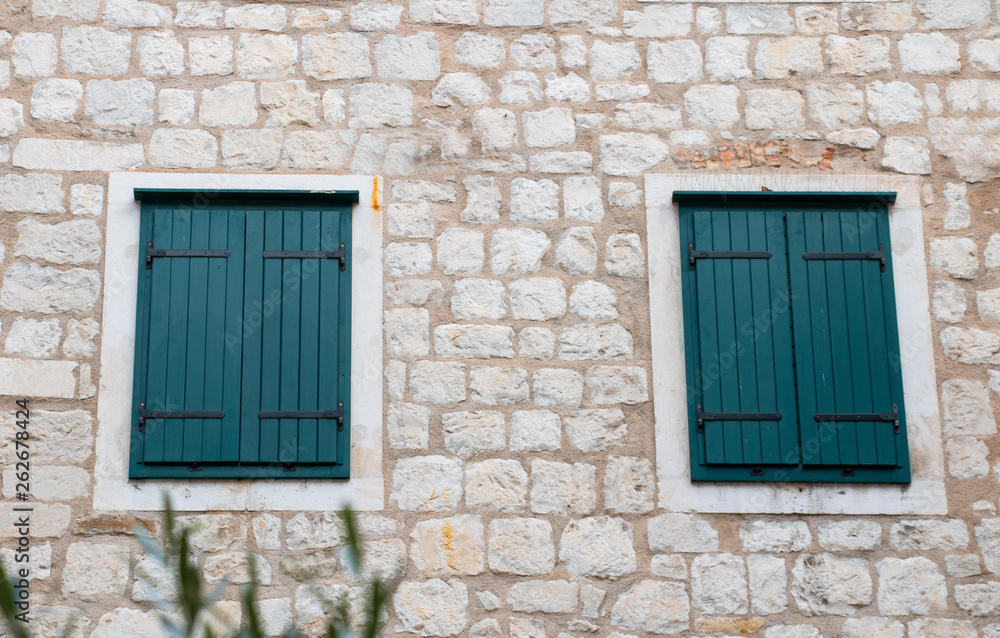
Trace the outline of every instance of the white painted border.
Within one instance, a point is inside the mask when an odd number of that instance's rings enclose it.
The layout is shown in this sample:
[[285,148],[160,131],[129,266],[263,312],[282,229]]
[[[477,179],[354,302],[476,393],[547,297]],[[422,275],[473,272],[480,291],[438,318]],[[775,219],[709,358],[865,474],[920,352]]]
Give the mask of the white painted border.
[[[359,510],[384,510],[384,481],[382,473],[382,232],[379,179],[371,176],[111,173],[109,182],[100,385],[94,497],[95,511],[160,510],[164,491],[170,494],[175,509],[182,511],[237,510],[334,510],[348,504]],[[128,470],[138,262],[140,205],[134,201],[133,188],[216,189],[314,191],[359,190],[361,202],[353,207],[351,398],[351,478],[347,480],[318,479],[304,480],[128,480]]]
[[[826,514],[917,514],[938,515],[947,513],[943,457],[935,373],[918,178],[906,176],[824,175],[650,175],[645,180],[653,370],[653,388],[656,452],[660,507],[670,511],[715,513]],[[912,476],[910,486],[801,484],[691,483],[683,335],[678,209],[671,201],[674,190],[735,191],[760,191],[762,186],[777,191],[895,191],[898,199],[889,212],[894,278],[903,365],[902,370]]]

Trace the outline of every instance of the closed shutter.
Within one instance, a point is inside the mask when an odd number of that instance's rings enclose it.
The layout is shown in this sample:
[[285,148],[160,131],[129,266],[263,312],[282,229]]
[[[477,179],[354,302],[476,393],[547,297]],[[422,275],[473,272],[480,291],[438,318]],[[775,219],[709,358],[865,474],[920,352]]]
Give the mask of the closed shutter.
[[[684,294],[688,378],[695,380],[688,391],[695,427],[692,431],[692,447],[698,461],[693,467],[716,467],[715,477],[721,466],[798,465],[799,457],[794,388],[783,381],[784,373],[792,368],[784,229],[781,211],[762,209],[686,209],[681,218],[686,260]],[[739,469],[741,475],[754,470]]]
[[794,481],[908,483],[910,479],[887,207],[894,194],[674,193],[679,206],[692,481]]
[[191,477],[232,478],[262,476],[280,478],[345,477],[349,475],[350,265],[350,206],[343,196],[328,195],[320,202],[241,200],[221,198],[207,205],[190,206],[192,195],[151,193],[143,196],[134,396],[134,419],[131,477]]
[[885,210],[853,210],[791,211],[787,213],[790,281],[793,300],[798,390],[804,466],[839,467],[846,478],[855,475],[859,468],[904,466],[907,453],[897,327],[895,311],[888,222]]

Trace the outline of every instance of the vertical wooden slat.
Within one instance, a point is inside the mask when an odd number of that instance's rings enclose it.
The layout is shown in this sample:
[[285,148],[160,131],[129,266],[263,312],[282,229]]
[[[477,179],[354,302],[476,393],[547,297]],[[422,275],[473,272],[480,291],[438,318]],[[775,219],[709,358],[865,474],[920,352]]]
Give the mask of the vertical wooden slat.
[[[896,324],[895,302],[892,284],[891,268],[882,272],[877,262],[869,262],[863,272],[863,280],[870,361],[870,380],[875,407],[880,411],[889,411],[893,403],[897,404],[902,418],[903,399]],[[879,422],[876,426],[876,464],[890,466],[908,458],[905,443],[905,431],[898,435],[893,432],[892,424]],[[861,240],[864,246],[876,246],[883,243],[890,265],[891,258],[886,214],[863,212],[861,218]]]
[[[264,259],[263,290],[264,304],[262,326],[262,348],[260,374],[260,410],[280,410],[280,380],[283,363],[281,359],[282,285],[282,259]],[[275,419],[261,419],[260,424],[260,449],[258,461],[268,463],[279,462],[279,422]],[[283,214],[281,210],[265,210],[264,251],[282,251]]]
[[[717,364],[720,341],[718,336],[717,317],[718,294],[716,290],[715,267],[709,260],[697,260],[695,268],[695,279],[697,283],[698,329],[699,350],[698,355],[699,377],[703,409],[707,411],[722,404],[722,393]],[[705,422],[704,427],[705,463],[726,463],[725,442],[722,422]],[[716,250],[714,242],[713,217],[710,211],[692,211],[694,247],[699,250]]]
[[[246,248],[246,232],[248,213],[242,210],[222,210],[226,218],[227,244],[231,256],[226,260],[224,285],[225,289],[224,320],[225,339],[221,356],[223,360],[223,404],[226,415],[220,425],[220,460],[226,462],[239,461],[241,446],[241,412],[243,368],[243,355],[246,339],[252,339],[255,333],[259,335],[259,324],[255,324],[248,315],[244,315],[244,277],[254,278],[253,268],[257,268],[256,273],[259,277],[260,260],[256,260],[250,265]],[[255,290],[259,293],[260,287],[258,278]],[[256,419],[254,414],[253,426],[256,430]]]
[[[320,297],[319,324],[320,338],[318,388],[319,399],[324,408],[336,409],[342,399],[339,389],[339,360],[341,355],[339,333],[340,316],[345,309],[340,306],[341,274],[337,260],[319,260]],[[317,462],[336,462],[338,454],[338,438],[336,420],[324,420],[319,423],[317,441]],[[341,241],[339,215],[336,210],[323,213],[321,221],[321,242],[323,250],[337,250]]]
[[[320,260],[308,259],[301,262],[301,300],[298,404],[301,410],[331,409],[336,406],[319,405],[318,374],[320,343]],[[301,419],[298,423],[298,460],[302,463],[314,463],[317,458],[317,428],[322,427],[335,427],[329,420]],[[302,250],[315,251],[321,249],[321,210],[307,209],[302,212]]]
[[[226,279],[231,255],[225,259],[218,258],[205,260],[207,269],[206,318],[206,339],[204,347],[204,409],[226,411],[223,405],[225,378],[225,353],[228,334],[225,323],[226,307]],[[202,422],[202,459],[206,462],[219,462],[221,458],[223,420],[207,419]],[[229,249],[228,232],[228,211],[213,208],[200,212],[209,219],[208,247],[215,249]]]
[[[296,411],[301,409],[299,402],[300,334],[301,276],[302,259],[283,259],[277,261],[281,268],[281,283],[282,299],[280,308],[281,320],[281,360],[279,386],[279,409]],[[283,419],[279,421],[278,444],[278,460],[283,463],[295,463],[298,459],[298,419]],[[284,209],[283,214],[283,229],[282,250],[301,251],[302,221],[302,211],[297,209]]]
[[[190,258],[167,258],[171,272],[171,282],[168,327],[170,334],[170,341],[168,351],[166,404],[165,409],[173,410],[186,409],[184,400],[188,330]],[[183,441],[184,419],[166,419],[165,424],[163,461],[168,462],[183,462]],[[171,249],[190,249],[191,216],[189,210],[174,209],[169,212],[174,217]]]
[[265,213],[259,210],[249,210],[246,219],[245,266],[243,294],[243,319],[248,325],[243,339],[240,435],[240,461],[244,463],[258,461],[260,453],[261,422],[257,415],[261,408],[261,391],[264,318],[264,259]]
[[[714,271],[717,294],[717,311],[715,319],[717,325],[719,348],[715,358],[715,364],[718,370],[718,382],[721,392],[721,412],[739,412],[739,381],[735,363],[736,335],[735,309],[733,277],[733,259],[712,259],[708,261]],[[743,451],[741,423],[736,421],[722,421],[722,425],[725,462],[731,464],[743,463]],[[712,211],[713,250],[731,250],[730,215],[729,211]]]
[[[757,386],[756,353],[753,332],[755,315],[753,301],[753,280],[750,273],[753,262],[763,263],[763,260],[735,259],[731,261],[733,288],[734,346],[731,351],[735,359],[732,365],[737,386],[739,412],[761,412]],[[732,250],[765,250],[764,242],[756,242],[751,246],[749,217],[761,218],[763,214],[760,210],[740,210],[730,213],[730,245]],[[761,438],[761,421],[739,421],[741,451],[740,458],[742,463],[758,464],[762,461]]]
[[813,343],[814,326],[810,309],[813,295],[826,293],[810,289],[809,262],[802,261],[802,254],[807,251],[805,216],[801,211],[787,211],[786,216],[790,290],[792,305],[792,318],[794,325],[795,353],[802,462],[806,465],[820,464],[822,460],[819,424],[812,418],[818,411],[815,378],[816,371]]
[[[205,403],[207,322],[209,305],[208,284],[210,261],[222,261],[203,258],[188,259],[189,265],[186,358],[184,371],[185,396],[183,409],[192,410],[206,409]],[[204,419],[183,419],[183,436],[182,461],[187,462],[199,462],[211,460],[203,454]],[[210,218],[206,211],[197,210],[190,213],[191,234],[190,247],[194,249],[210,249]]]
[[[148,330],[147,385],[144,400],[148,410],[166,409],[168,366],[168,355],[170,342],[169,315],[171,292],[171,267],[168,260],[153,260],[151,271],[149,326]],[[155,462],[163,461],[165,428],[163,419],[148,419],[146,423],[144,434],[144,462]],[[153,218],[151,238],[155,247],[171,247],[173,236],[173,218],[170,211],[151,206]],[[144,255],[144,245],[140,253]]]

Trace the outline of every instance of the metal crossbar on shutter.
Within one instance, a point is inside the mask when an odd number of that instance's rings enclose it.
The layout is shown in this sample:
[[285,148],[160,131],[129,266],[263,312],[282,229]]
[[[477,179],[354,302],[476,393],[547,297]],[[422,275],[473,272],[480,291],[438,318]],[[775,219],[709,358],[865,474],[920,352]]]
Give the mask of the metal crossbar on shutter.
[[781,413],[770,413],[732,412],[728,413],[718,412],[706,412],[702,411],[702,406],[698,404],[697,408],[696,419],[699,432],[704,432],[705,421],[780,421],[782,417]]
[[346,252],[345,245],[341,242],[340,249],[335,251],[309,250],[263,251],[263,259],[334,259],[339,260],[340,268],[342,271],[346,269]]
[[803,260],[868,260],[879,261],[881,271],[885,273],[886,267],[886,260],[885,256],[884,245],[880,243],[877,251],[857,252],[807,252],[802,254]]
[[148,241],[146,245],[146,255],[145,262],[147,270],[152,268],[152,260],[155,258],[190,258],[194,257],[207,258],[227,258],[231,255],[229,250],[188,249],[171,249],[153,248],[153,241]]
[[768,251],[726,251],[694,250],[694,243],[688,243],[688,252],[689,268],[693,270],[696,266],[697,259],[770,259],[772,253]]

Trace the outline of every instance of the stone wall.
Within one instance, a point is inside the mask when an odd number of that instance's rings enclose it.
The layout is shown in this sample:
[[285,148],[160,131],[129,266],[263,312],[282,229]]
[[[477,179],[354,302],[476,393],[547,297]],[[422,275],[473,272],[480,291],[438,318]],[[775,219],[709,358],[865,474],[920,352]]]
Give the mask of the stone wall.
[[[0,395],[37,397],[32,401],[36,631],[54,637],[73,613],[83,616],[79,636],[161,635],[152,605],[163,576],[128,533],[134,524],[155,525],[149,514],[92,512],[106,199],[110,171],[378,174],[383,179],[386,510],[362,515],[372,568],[400,583],[387,625],[392,633],[479,638],[584,638],[660,634],[760,636],[764,638],[1000,638],[1000,523],[995,462],[1000,441],[991,404],[1000,382],[1000,234],[997,180],[1000,170],[1000,24],[989,0],[846,3],[691,4],[601,0],[430,0],[286,5],[118,0],[5,0],[0,12]],[[646,257],[643,173],[824,173],[864,175],[898,172],[921,175],[946,458],[949,514],[941,517],[701,515],[657,509]],[[311,634],[319,628],[320,597],[349,592],[358,580],[341,562],[342,538],[334,512],[192,513],[201,528],[196,543],[209,580],[246,581],[246,551],[257,554],[269,633],[292,621]],[[11,561],[14,532],[11,413],[0,427],[2,557]],[[220,605],[238,615],[234,591]],[[306,586],[309,573],[321,577],[319,592]]]

